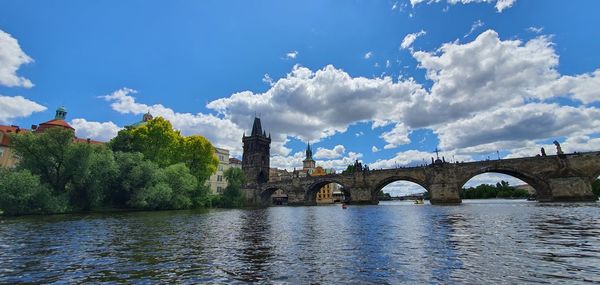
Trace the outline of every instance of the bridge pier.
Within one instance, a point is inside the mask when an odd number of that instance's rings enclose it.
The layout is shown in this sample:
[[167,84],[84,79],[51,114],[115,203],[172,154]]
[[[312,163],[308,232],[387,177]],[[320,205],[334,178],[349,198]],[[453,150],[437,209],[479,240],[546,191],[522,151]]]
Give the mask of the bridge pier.
[[439,183],[435,184],[429,185],[430,203],[436,205],[453,205],[462,203],[459,192],[459,187],[454,184],[444,183]]
[[563,177],[559,178],[551,178],[546,181],[550,189],[551,195],[551,200],[540,198],[537,199],[542,202],[566,202],[589,201],[596,201],[596,198],[592,191],[592,185],[590,179],[586,177]]
[[371,189],[359,187],[353,187],[349,189],[349,191],[351,200],[350,201],[351,204],[370,204],[377,205],[379,202],[376,193],[375,195]]

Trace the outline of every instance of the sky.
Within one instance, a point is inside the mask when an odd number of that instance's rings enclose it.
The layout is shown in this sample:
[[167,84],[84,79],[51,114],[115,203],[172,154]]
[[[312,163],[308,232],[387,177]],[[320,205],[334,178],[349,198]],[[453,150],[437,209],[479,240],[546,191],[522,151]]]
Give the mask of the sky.
[[[53,119],[55,108],[65,106],[68,112],[67,119],[79,136],[108,142],[123,127],[141,120],[143,112],[165,117],[185,135],[198,134],[207,137],[215,146],[230,149],[232,156],[241,157],[243,132],[249,132],[255,115],[261,118],[263,128],[272,134],[271,166],[286,169],[301,168],[307,141],[312,144],[318,166],[340,170],[358,159],[372,169],[419,165],[430,161],[436,147],[447,161],[469,161],[537,155],[543,146],[549,154],[555,153],[554,140],[560,141],[564,152],[600,150],[600,32],[599,1],[494,0],[302,1],[140,1],[50,1],[4,0],[0,6],[0,123],[26,127]],[[471,185],[503,179],[518,184],[523,182],[494,173],[473,178]]]

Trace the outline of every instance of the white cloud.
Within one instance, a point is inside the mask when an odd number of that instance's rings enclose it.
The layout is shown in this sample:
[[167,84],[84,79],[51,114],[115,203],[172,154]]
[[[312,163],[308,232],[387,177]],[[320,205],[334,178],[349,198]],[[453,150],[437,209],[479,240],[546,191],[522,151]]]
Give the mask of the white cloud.
[[[232,151],[234,155],[241,153],[241,140],[243,131],[240,127],[229,120],[220,118],[211,114],[203,114],[179,113],[160,104],[148,105],[136,102],[136,98],[131,95],[138,92],[128,88],[123,88],[108,95],[100,97],[110,102],[113,110],[123,114],[129,114],[140,115],[149,112],[154,116],[162,116],[171,122],[174,128],[181,130],[183,135],[201,135],[207,138],[216,146],[228,149]],[[278,137],[279,143],[272,146],[274,151],[286,154],[289,153],[289,149],[284,148],[282,143],[285,143],[285,138]],[[251,115],[249,112],[246,122],[253,123],[250,119]]]
[[465,38],[469,36],[477,29],[485,25],[484,24],[481,20],[476,20],[472,25],[468,33],[463,36],[463,38]]
[[269,85],[270,86],[272,86],[274,84],[273,80],[270,76],[270,75],[266,73],[263,77],[262,79],[262,83],[263,82]]
[[352,77],[347,73],[330,65],[314,72],[307,68],[296,65],[287,76],[276,81],[274,85],[264,93],[255,93],[248,91],[236,93],[229,97],[216,100],[208,103],[207,107],[218,112],[231,121],[241,126],[247,125],[251,120],[250,114],[257,112],[263,114],[261,118],[263,125],[275,134],[281,134],[285,137],[290,136],[305,141],[317,141],[335,134],[345,132],[350,124],[375,120],[400,120],[401,114],[402,102],[408,102],[412,96],[425,92],[420,85],[411,80],[395,82],[390,77],[374,78]]
[[0,95],[0,122],[5,123],[10,123],[14,118],[29,117],[32,113],[37,112],[45,111],[47,108],[35,102],[25,98],[21,96],[15,96],[13,97]]
[[404,145],[410,143],[409,135],[409,131],[407,127],[402,123],[397,123],[391,131],[382,133],[380,137],[387,143],[384,147],[384,149],[391,149],[396,147],[400,145]]
[[364,59],[370,59],[372,56],[373,54],[374,53],[370,51],[368,52],[364,55]]
[[29,63],[33,61],[33,59],[23,52],[17,40],[7,33],[1,30],[0,31],[0,85],[11,87],[21,87],[30,88],[34,85],[28,78],[21,77],[16,74],[21,65]]
[[[447,3],[454,5],[457,4],[483,3],[494,3],[495,1],[495,6],[496,10],[500,13],[501,12],[505,9],[512,7],[516,1],[517,0],[447,0]],[[441,2],[443,0],[410,0],[410,2],[413,7],[416,5],[427,1],[428,4]]]
[[294,59],[298,56],[299,52],[294,50],[295,51],[293,51],[286,53],[286,58],[289,59]]
[[372,149],[371,149],[373,153],[379,152],[379,150],[376,146],[372,146]]
[[445,149],[452,149],[503,141],[535,140],[556,137],[574,135],[580,135],[600,132],[600,110],[595,108],[561,106],[554,104],[527,104],[522,106],[502,108],[487,112],[481,112],[472,117],[448,123],[436,130],[439,137],[441,147]]
[[527,31],[538,34],[542,32],[544,28],[542,27],[534,27],[532,26],[527,28]]
[[112,122],[98,122],[88,121],[82,118],[77,118],[70,121],[71,126],[76,129],[76,136],[80,138],[89,138],[95,140],[106,142],[115,137],[121,128]]
[[563,96],[567,95],[586,104],[600,101],[600,69],[598,69],[592,73],[587,73],[574,76],[563,76],[550,84],[548,84],[541,86],[537,90],[541,97],[559,96]]
[[394,2],[393,7],[392,5],[392,10],[394,10],[398,8],[398,1]]
[[360,131],[354,134],[356,135],[354,136],[359,137],[364,135],[364,132]]
[[413,42],[419,37],[424,35],[427,33],[423,30],[421,30],[420,32],[407,34],[404,38],[400,46],[401,46],[401,49],[406,49],[412,46]]
[[314,156],[315,158],[320,159],[324,158],[325,159],[332,159],[342,157],[345,152],[345,147],[342,145],[337,145],[332,149],[328,149],[320,147],[317,150]]
[[[271,167],[282,169],[286,169],[291,172],[294,169],[302,169],[302,161],[305,157],[305,152],[297,152],[290,156],[273,155],[270,160]],[[316,166],[320,166],[326,169],[335,169],[337,173],[346,169],[349,164],[354,164],[355,160],[362,158],[362,153],[348,152],[346,156],[335,159],[325,160],[316,160]]]
[[390,60],[386,60],[386,65],[385,63],[386,68],[392,67],[391,66]]

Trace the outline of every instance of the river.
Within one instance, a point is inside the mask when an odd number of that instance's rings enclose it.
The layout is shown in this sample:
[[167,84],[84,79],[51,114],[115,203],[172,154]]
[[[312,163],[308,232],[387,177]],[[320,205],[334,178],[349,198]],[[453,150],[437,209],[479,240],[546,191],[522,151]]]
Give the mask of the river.
[[414,283],[443,284],[521,284],[534,283],[571,284],[600,282],[600,203],[546,204],[516,200],[468,200],[459,206],[414,205],[408,202],[384,202],[376,206],[350,206],[344,210],[338,205],[306,207],[273,207],[264,209],[109,213],[78,215],[37,216],[0,219],[0,283],[124,283],[177,283],[360,284],[409,284]]

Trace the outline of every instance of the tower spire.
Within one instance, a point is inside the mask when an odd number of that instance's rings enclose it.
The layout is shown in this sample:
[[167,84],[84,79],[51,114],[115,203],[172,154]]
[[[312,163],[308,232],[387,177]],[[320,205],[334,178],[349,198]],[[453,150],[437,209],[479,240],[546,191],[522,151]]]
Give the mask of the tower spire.
[[264,133],[263,132],[260,119],[261,118],[255,117],[253,124],[251,136],[255,136],[256,135],[260,136]]

